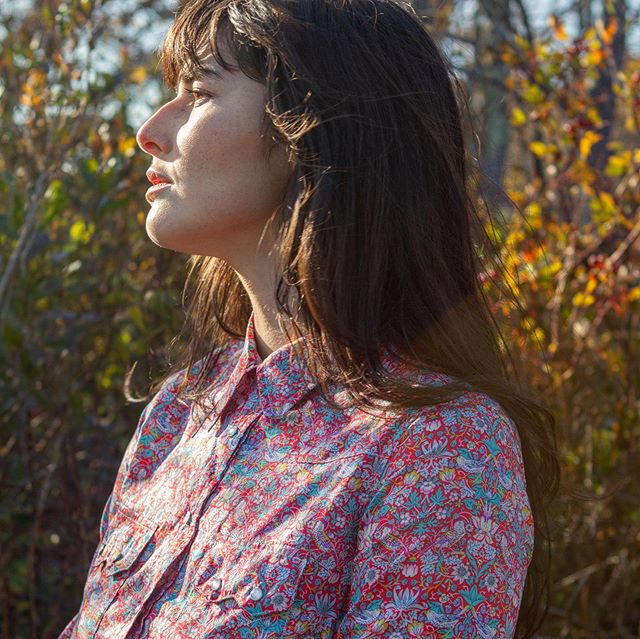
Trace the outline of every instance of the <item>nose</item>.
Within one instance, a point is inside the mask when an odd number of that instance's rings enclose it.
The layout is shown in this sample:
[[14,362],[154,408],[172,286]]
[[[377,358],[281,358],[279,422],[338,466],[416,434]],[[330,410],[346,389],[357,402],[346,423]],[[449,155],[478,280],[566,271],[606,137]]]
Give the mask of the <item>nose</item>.
[[136,141],[139,147],[145,152],[152,155],[157,155],[163,151],[151,135],[150,127],[147,127],[148,120],[141,126],[136,135]]
[[136,142],[141,149],[148,154],[156,156],[168,153],[170,149],[170,143],[166,133],[163,135],[161,134],[162,128],[158,117],[162,109],[160,109],[144,122],[139,129],[136,135]]

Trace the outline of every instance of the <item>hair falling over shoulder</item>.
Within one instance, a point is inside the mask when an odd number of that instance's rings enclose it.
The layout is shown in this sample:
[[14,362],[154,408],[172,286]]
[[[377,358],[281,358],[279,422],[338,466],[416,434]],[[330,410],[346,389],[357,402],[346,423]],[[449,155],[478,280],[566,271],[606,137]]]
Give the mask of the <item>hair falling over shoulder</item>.
[[[512,357],[485,298],[479,276],[484,267],[477,246],[487,255],[492,247],[477,207],[478,169],[473,170],[465,144],[462,115],[466,102],[460,84],[420,18],[408,6],[392,0],[191,0],[182,4],[161,49],[165,84],[175,89],[181,71],[201,66],[200,45],[209,43],[216,62],[229,69],[218,48],[218,37],[225,37],[241,71],[268,87],[263,126],[267,154],[276,145],[284,145],[296,168],[280,207],[267,223],[277,229],[282,270],[276,293],[278,312],[291,321],[290,341],[305,336],[305,356],[318,380],[337,379],[363,407],[381,399],[399,408],[431,405],[455,398],[469,388],[488,394],[501,405],[518,428],[525,469],[527,490],[535,524],[534,551],[526,580],[515,637],[530,638],[541,625],[549,607],[551,546],[547,513],[561,483],[553,414],[523,389]],[[184,368],[183,391],[193,365],[204,358],[205,364],[188,388],[191,398],[206,390],[206,375],[225,342],[243,337],[252,308],[248,297],[233,268],[217,257],[193,256],[184,292],[186,344],[164,379]],[[455,382],[439,387],[417,386],[384,370],[379,355],[382,346],[393,348],[400,358],[420,368],[453,376]]]

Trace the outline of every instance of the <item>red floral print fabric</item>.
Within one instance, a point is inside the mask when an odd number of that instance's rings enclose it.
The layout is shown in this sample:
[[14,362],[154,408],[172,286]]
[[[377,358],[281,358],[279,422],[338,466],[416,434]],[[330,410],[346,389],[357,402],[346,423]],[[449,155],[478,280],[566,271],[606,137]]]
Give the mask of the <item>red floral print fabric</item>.
[[[330,408],[289,343],[262,360],[256,349],[253,315],[243,339],[228,343],[211,375],[211,393],[203,404],[177,401],[174,393],[182,372],[173,376],[145,407],[123,459],[102,516],[99,543],[89,569],[79,611],[62,632],[59,639],[349,639],[426,637],[500,639],[513,637],[527,570],[533,550],[533,519],[527,495],[519,437],[515,426],[497,402],[472,390],[451,401],[422,409],[364,411],[344,403],[344,389],[333,388],[341,409]],[[419,383],[438,385],[452,379],[447,376],[419,371]]]

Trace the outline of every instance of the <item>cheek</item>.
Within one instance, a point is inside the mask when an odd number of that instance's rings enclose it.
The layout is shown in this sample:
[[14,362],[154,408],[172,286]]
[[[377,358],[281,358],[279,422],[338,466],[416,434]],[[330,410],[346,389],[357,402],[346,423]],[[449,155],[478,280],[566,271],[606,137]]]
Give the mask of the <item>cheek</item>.
[[177,146],[182,162],[189,167],[186,177],[189,177],[191,170],[197,172],[199,164],[205,167],[217,156],[225,156],[233,147],[233,141],[226,128],[211,122],[196,122],[188,122],[179,132],[177,138]]
[[288,150],[286,148],[283,144],[280,144],[271,150],[270,160],[269,160],[271,171],[275,177],[275,179],[284,189],[294,175],[295,169],[295,162],[290,159]]
[[247,128],[246,124],[238,123],[229,118],[224,121],[220,118],[203,126],[194,126],[180,133],[177,141],[180,154],[183,160],[187,181],[192,177],[202,178],[203,174],[215,180],[230,181],[229,185],[248,179],[260,181],[267,169],[263,155],[258,131]]

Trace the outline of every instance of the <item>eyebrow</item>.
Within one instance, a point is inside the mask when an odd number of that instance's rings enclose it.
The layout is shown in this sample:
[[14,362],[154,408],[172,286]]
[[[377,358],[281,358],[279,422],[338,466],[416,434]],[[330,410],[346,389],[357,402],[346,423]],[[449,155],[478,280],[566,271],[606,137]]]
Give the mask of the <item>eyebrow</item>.
[[[221,73],[217,70],[211,67],[205,67],[203,74],[205,75],[207,76],[211,76],[215,77],[219,79],[223,79],[223,77]],[[199,77],[202,73],[198,71],[196,71],[196,77]]]
[[180,78],[186,82],[190,82],[194,80],[201,80],[207,77],[213,77],[220,80],[224,80],[222,74],[217,70],[211,67],[205,67],[204,70],[196,69],[192,70],[188,70],[180,74]]

